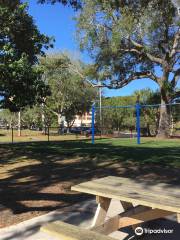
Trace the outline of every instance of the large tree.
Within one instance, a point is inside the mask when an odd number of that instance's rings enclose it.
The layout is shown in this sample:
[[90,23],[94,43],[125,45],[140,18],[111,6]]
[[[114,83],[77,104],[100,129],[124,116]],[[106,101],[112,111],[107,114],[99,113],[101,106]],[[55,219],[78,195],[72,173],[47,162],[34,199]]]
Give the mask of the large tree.
[[8,108],[13,111],[17,111],[27,105],[32,105],[35,101],[40,99],[43,96],[47,94],[48,88],[41,79],[42,71],[37,66],[38,60],[37,56],[44,54],[43,48],[46,49],[52,46],[50,38],[40,33],[32,18],[28,13],[28,9],[27,4],[23,4],[20,0],[0,0],[0,71],[0,107],[4,108]]
[[177,91],[177,86],[180,74],[180,21],[175,7],[170,0],[146,0],[120,1],[112,0],[108,1],[104,0],[84,0],[82,3],[82,8],[77,19],[77,23],[81,49],[88,50],[93,58],[95,63],[91,69],[92,78],[100,79],[105,86],[111,88],[121,88],[135,80],[144,81],[144,79],[150,79],[159,85],[162,106],[160,112],[160,118],[158,132],[158,137],[165,137],[169,136],[170,130],[170,113],[169,108],[166,104],[170,104],[175,95],[180,95]]
[[89,110],[96,96],[96,91],[88,82],[84,81],[83,74],[83,70],[84,68],[82,63],[78,60],[74,59],[69,55],[65,53],[58,53],[49,55],[45,58],[41,58],[41,65],[44,70],[44,81],[47,82],[50,87],[51,92],[51,96],[44,99],[44,108],[49,110],[57,116],[58,124],[60,125],[64,117],[69,126],[74,119],[75,115],[81,115]]

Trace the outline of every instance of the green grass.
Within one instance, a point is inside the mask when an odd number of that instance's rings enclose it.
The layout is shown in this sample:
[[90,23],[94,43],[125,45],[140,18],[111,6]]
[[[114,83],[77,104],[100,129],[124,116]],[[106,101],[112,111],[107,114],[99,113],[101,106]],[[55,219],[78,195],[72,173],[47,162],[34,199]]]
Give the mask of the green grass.
[[[35,131],[26,129],[22,129],[24,130],[21,130],[21,134],[20,138],[18,135],[18,131],[16,130],[13,131],[13,141],[16,142],[23,142],[42,141],[48,141],[48,136],[41,133],[43,132],[39,131]],[[62,135],[54,134],[54,135],[50,132],[49,140],[51,141],[55,141],[70,140],[82,139],[85,137],[83,136],[79,136],[68,134],[70,135]],[[10,129],[8,130],[4,129],[0,129],[0,143],[11,143],[12,141],[12,130]],[[55,134],[57,132],[56,130]]]
[[53,157],[51,159],[63,156],[63,160],[64,159],[68,160],[69,158],[80,157],[86,159],[86,161],[95,161],[99,163],[110,161],[114,163],[129,162],[142,165],[144,164],[151,163],[157,164],[165,166],[180,167],[180,140],[162,140],[151,138],[142,138],[141,145],[137,145],[135,139],[101,139],[96,140],[94,145],[92,145],[90,140],[69,141],[45,142],[41,142],[25,143],[10,145],[0,145],[3,154],[3,148],[5,153],[7,148],[9,153],[5,154],[5,158],[3,162],[12,161],[16,155],[16,159],[21,158],[21,154],[23,151],[23,156],[25,155],[27,159],[37,159],[43,162],[47,159],[49,155]]

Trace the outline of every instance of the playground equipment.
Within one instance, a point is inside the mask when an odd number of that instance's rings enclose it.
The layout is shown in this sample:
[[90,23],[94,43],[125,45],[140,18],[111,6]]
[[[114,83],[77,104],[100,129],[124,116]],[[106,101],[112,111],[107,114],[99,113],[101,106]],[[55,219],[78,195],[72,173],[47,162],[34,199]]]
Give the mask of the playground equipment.
[[165,105],[158,104],[148,105],[141,105],[138,101],[135,105],[121,106],[102,106],[100,107],[93,104],[92,109],[92,143],[94,145],[96,133],[98,128],[101,132],[101,136],[108,137],[114,137],[116,134],[116,137],[127,137],[132,138],[136,137],[137,141],[137,145],[141,143],[141,136],[156,136],[160,117],[160,107],[164,107],[168,105],[170,110],[170,120],[169,118],[171,128],[170,135],[173,135],[174,131],[175,130],[179,131],[180,136],[180,103],[173,103]]

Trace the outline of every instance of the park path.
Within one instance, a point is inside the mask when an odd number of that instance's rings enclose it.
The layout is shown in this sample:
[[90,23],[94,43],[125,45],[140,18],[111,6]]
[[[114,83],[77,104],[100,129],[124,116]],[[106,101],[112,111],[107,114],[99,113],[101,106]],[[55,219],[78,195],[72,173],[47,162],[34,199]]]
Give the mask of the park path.
[[[49,222],[60,220],[76,225],[86,228],[88,228],[91,224],[96,207],[96,204],[94,200],[90,200],[88,201],[82,202],[78,204],[75,204],[70,207],[59,210],[54,211],[49,213],[23,222],[16,225],[0,229],[0,240],[60,240],[55,237],[50,236],[40,231],[40,227],[45,224]],[[173,229],[174,233],[170,235],[159,234],[153,235],[147,234],[141,239],[146,240],[179,240],[180,232],[179,225],[175,222],[175,218],[170,219],[154,221],[148,225],[146,224],[142,227],[152,228],[152,229],[156,228],[160,228]],[[111,236],[119,240],[127,240],[136,239],[134,232],[131,228],[127,228],[120,232],[114,232]],[[110,211],[108,211],[108,218],[116,214],[119,209],[119,213],[123,209],[118,201],[114,201],[110,207]]]

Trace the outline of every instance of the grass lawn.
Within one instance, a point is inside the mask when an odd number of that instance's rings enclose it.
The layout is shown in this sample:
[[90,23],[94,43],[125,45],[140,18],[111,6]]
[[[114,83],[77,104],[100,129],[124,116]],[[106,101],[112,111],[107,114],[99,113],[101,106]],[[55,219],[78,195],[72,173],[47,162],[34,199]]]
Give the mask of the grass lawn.
[[0,225],[2,227],[10,225],[56,209],[70,206],[71,204],[88,198],[89,196],[78,193],[70,192],[70,186],[91,179],[109,175],[113,175],[145,181],[149,184],[155,184],[158,182],[166,182],[173,185],[180,184],[180,140],[156,140],[152,138],[142,139],[142,144],[138,146],[135,140],[129,139],[107,139],[97,140],[93,146],[89,140],[80,140],[45,142],[37,142],[12,144],[0,144],[0,189],[1,193],[0,204],[2,204],[1,212]]
[[[20,138],[18,135],[18,131],[17,130],[13,130],[13,141],[16,142],[25,142],[44,141],[48,141],[48,136],[44,134],[43,135],[41,131],[35,131],[26,129],[22,129],[24,130],[21,130],[21,134]],[[51,130],[50,133],[49,140],[52,141],[71,140],[82,139],[86,138],[84,136],[74,135],[68,134],[70,135],[58,135],[57,132],[59,130],[55,129],[57,130],[52,133],[52,130],[50,129]],[[12,141],[12,130],[10,129],[8,130],[4,129],[0,129],[0,143],[11,143]]]

